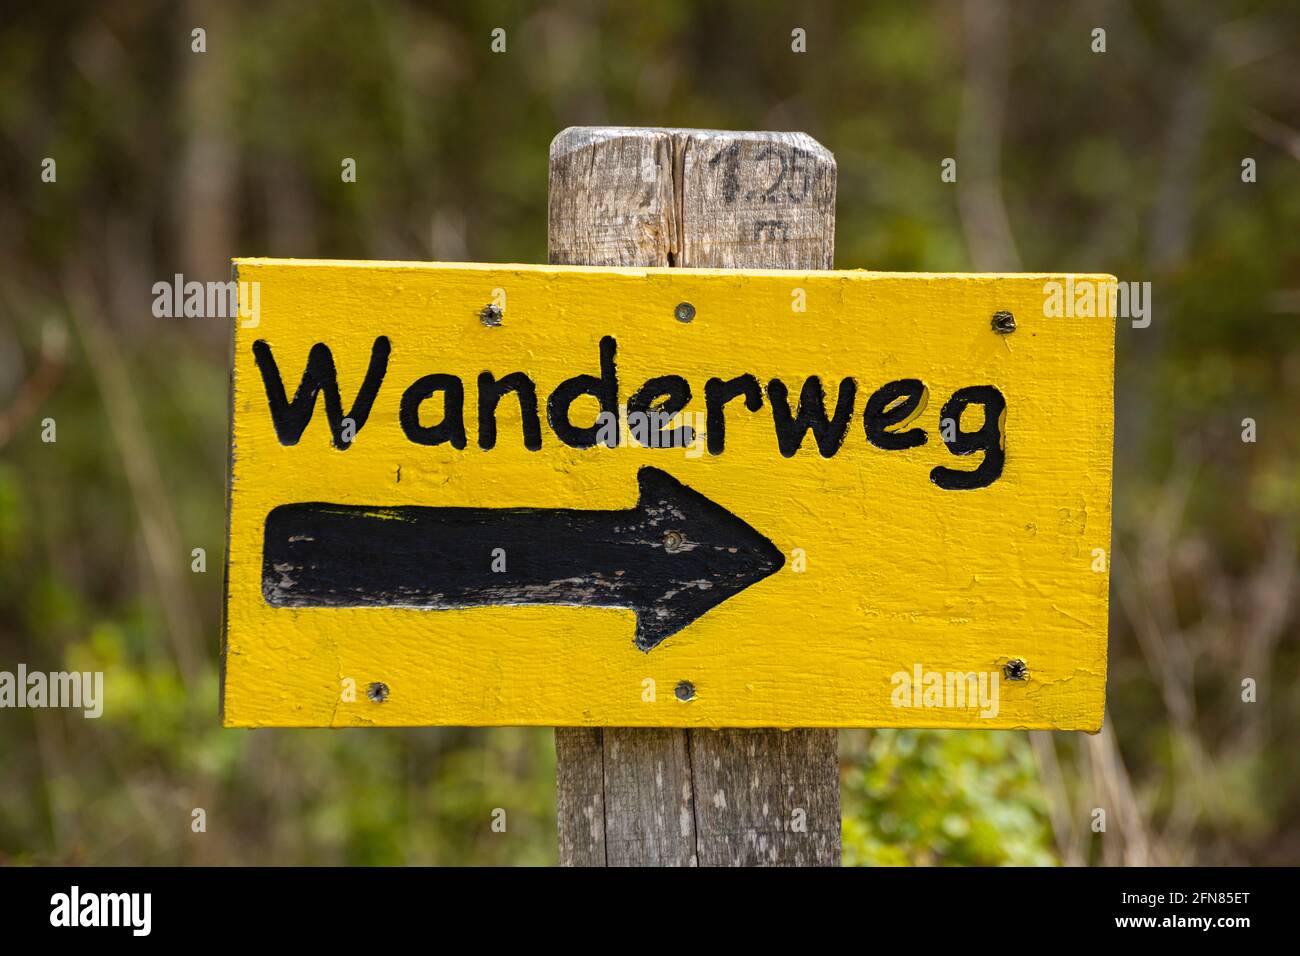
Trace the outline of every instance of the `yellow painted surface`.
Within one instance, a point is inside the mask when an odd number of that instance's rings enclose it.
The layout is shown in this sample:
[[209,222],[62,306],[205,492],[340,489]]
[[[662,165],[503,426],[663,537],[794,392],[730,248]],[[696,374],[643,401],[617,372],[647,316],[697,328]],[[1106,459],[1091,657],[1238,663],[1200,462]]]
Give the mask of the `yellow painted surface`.
[[[517,725],[1100,728],[1105,694],[1108,581],[1110,543],[1114,319],[1044,317],[1044,284],[1063,277],[829,272],[751,272],[251,259],[236,262],[240,282],[259,282],[259,323],[235,334],[224,702],[226,726]],[[635,648],[633,611],[563,606],[508,606],[452,610],[271,608],[261,594],[262,527],[269,510],[283,503],[616,509],[635,505],[638,466],[655,465],[735,513],[772,540],[787,558],[781,570],[721,604],[647,654]],[[752,372],[763,384],[781,377],[795,403],[806,376],[820,375],[832,407],[841,377],[855,377],[859,390],[844,446],[830,459],[818,455],[810,433],[792,459],[779,455],[769,402],[756,414],[728,405],[727,449],[719,456],[683,449],[566,448],[545,423],[545,397],[565,377],[599,373],[598,343],[603,334],[617,337],[620,401],[652,375],[681,374],[693,385],[692,412],[704,413],[704,381]],[[258,338],[270,343],[291,398],[314,342],[334,353],[345,411],[356,395],[378,334],[393,342],[389,368],[369,419],[346,452],[332,448],[322,400],[296,447],[278,443],[251,347]],[[956,388],[992,384],[1006,396],[1004,472],[986,489],[946,492],[928,480],[934,465],[972,470],[982,456],[954,457],[939,438],[939,409]],[[416,446],[397,424],[401,393],[432,371],[456,374],[466,383],[467,448]],[[899,706],[899,673],[994,672],[1014,658],[1026,662],[1027,681],[999,678],[995,717],[969,706]],[[882,451],[865,441],[861,410],[875,388],[899,378],[921,378],[929,388],[929,402],[912,423],[928,433],[926,445],[905,451]],[[476,375],[530,373],[542,403],[543,450],[525,451],[514,397],[501,401],[497,447],[477,448]],[[1008,336],[993,333],[989,318],[998,310],[1014,312],[1019,328]],[[487,328],[478,314],[505,292],[504,322]],[[674,307],[687,300],[698,310],[689,325],[674,319]],[[696,699],[682,703],[673,692],[681,680],[695,685]],[[575,404],[575,422],[594,419],[595,402]],[[366,697],[373,681],[391,689],[382,704]],[[791,309],[802,289],[807,311]]]

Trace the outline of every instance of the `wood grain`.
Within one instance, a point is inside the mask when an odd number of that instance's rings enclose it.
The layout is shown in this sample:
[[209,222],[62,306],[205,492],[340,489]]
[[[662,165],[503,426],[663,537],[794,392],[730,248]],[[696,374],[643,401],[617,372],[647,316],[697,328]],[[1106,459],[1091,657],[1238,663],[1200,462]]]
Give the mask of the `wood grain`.
[[[551,145],[548,252],[553,264],[816,269],[833,268],[836,167],[831,154],[805,134],[616,128],[568,128]],[[833,730],[729,731],[557,728],[557,809],[561,865],[839,865],[841,853],[837,732]],[[805,812],[806,830],[796,831],[796,811]]]
[[676,251],[678,217],[672,172],[674,137],[669,131],[568,128],[556,137],[551,146],[549,198],[549,261],[554,264],[629,266],[670,266]]
[[836,168],[832,154],[804,133],[737,133],[710,131],[681,131],[675,136],[676,164],[681,187],[676,191],[682,212],[677,216],[679,241],[673,264],[682,267],[703,268],[832,269],[834,252]]

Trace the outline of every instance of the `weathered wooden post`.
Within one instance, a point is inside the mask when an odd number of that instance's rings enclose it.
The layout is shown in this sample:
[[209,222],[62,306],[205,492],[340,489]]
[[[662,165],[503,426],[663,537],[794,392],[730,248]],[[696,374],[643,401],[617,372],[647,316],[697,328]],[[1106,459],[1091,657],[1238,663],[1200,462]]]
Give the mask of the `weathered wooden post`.
[[[836,168],[833,156],[808,135],[797,133],[574,127],[560,133],[551,145],[548,242],[550,263],[607,266],[810,269],[833,268]],[[839,865],[841,850],[837,731],[833,730],[720,730],[561,728],[556,731],[559,851],[561,865]]]

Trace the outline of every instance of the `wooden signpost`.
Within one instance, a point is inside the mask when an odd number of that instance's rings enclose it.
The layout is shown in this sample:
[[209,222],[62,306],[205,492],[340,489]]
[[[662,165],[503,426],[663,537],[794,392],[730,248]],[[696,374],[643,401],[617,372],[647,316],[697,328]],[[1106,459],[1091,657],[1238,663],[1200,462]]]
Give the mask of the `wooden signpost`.
[[836,726],[1099,729],[1104,702],[1112,415],[1113,319],[1044,316],[1045,276],[911,275],[832,271],[835,165],[827,151],[800,134],[573,129],[552,144],[549,266],[240,259],[238,280],[258,285],[260,311],[236,330],[223,712],[227,726],[540,725],[557,729],[559,848],[562,864],[836,864],[840,858]]
[[[569,127],[551,144],[548,247],[551,263],[599,266],[830,269],[834,260],[836,168],[832,154],[806,135],[795,133]],[[839,865],[841,853],[838,736],[836,730],[689,730],[588,727],[556,729],[559,860],[564,865]],[[805,814],[801,832],[792,823],[799,812]]]

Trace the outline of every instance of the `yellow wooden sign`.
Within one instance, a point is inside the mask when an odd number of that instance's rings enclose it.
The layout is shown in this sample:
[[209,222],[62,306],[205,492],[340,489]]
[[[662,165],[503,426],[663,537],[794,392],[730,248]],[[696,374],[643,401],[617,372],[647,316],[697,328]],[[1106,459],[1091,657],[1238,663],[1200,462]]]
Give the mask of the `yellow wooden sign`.
[[[1104,706],[1110,530],[1114,320],[1104,314],[1109,276],[883,274],[866,272],[755,272],[249,259],[236,261],[242,308],[235,336],[223,709],[226,726],[490,725],[987,727],[1099,730]],[[1063,317],[1047,306],[1064,289],[1094,288],[1100,307]]]

